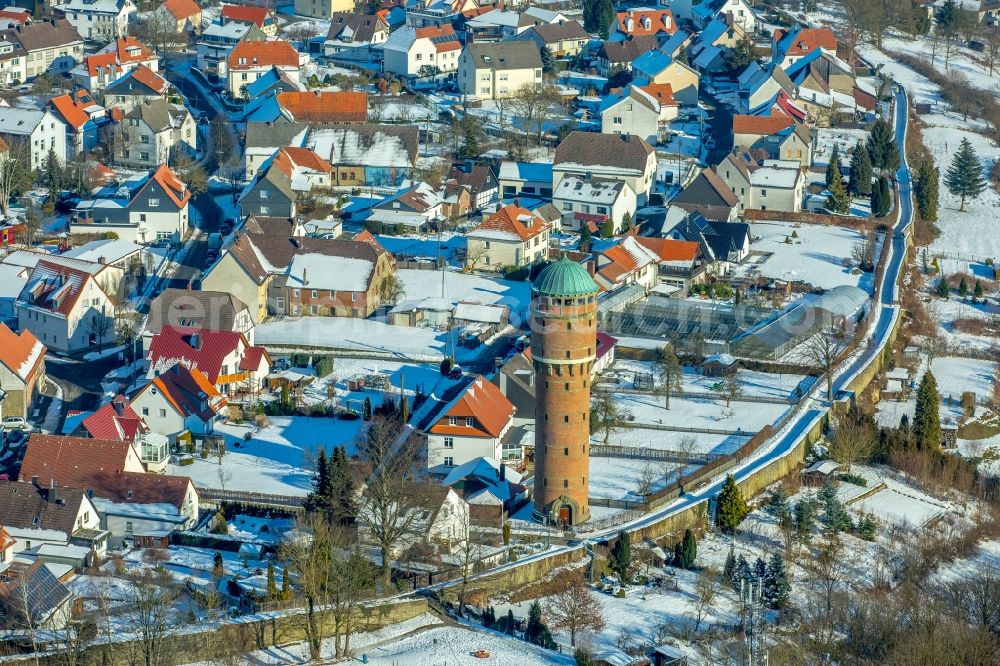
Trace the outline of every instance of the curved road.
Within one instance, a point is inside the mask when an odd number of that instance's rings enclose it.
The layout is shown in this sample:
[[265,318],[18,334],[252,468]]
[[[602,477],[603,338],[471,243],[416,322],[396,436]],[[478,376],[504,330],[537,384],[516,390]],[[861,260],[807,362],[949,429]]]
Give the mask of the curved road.
[[[889,260],[872,314],[876,319],[869,332],[870,342],[856,357],[845,362],[846,366],[838,368],[834,381],[835,395],[840,396],[853,378],[883,351],[900,310],[896,303],[897,286],[906,253],[906,236],[912,221],[911,180],[905,152],[905,139],[908,117],[908,101],[903,90],[897,87],[895,111],[895,135],[901,158],[901,165],[897,173],[901,206],[893,231],[891,252]],[[799,411],[777,435],[738,467],[730,471],[737,481],[745,479],[775,461],[791,453],[806,435],[823,417],[832,406],[825,401],[825,382],[816,382]],[[680,497],[670,504],[632,521],[586,536],[581,544],[542,552],[478,575],[474,578],[517,567],[560,551],[567,552],[604,540],[622,530],[629,531],[642,528],[685,510],[712,497],[721,490],[726,476],[721,475],[707,485]],[[450,586],[452,580],[424,587],[419,591],[427,592]]]

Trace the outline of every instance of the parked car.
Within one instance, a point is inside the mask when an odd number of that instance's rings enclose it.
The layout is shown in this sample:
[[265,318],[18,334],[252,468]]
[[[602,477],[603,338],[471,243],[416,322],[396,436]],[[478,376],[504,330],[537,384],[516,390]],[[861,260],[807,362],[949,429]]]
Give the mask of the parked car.
[[3,430],[20,430],[30,432],[33,428],[23,417],[11,416],[3,419],[2,422],[2,426]]

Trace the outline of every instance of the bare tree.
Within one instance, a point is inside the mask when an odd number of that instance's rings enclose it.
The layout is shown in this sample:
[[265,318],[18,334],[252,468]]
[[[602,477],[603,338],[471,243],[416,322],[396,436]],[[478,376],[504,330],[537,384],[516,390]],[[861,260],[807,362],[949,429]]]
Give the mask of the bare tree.
[[546,614],[553,628],[568,631],[571,639],[571,646],[575,646],[577,637],[581,632],[601,632],[606,625],[602,610],[602,606],[586,585],[582,574],[574,576],[563,590],[552,596],[546,606]]
[[232,470],[219,464],[221,465],[217,467],[217,476],[221,490],[225,491],[227,483],[232,480],[233,474]]
[[320,657],[322,644],[326,634],[326,624],[323,620],[320,607],[326,603],[332,568],[334,547],[330,524],[317,514],[306,514],[297,520],[295,537],[284,541],[280,552],[281,558],[287,561],[292,577],[292,593],[305,600],[305,611],[303,615],[303,631],[305,635],[310,658],[317,661]]
[[737,373],[734,372],[724,377],[722,381],[713,386],[713,389],[725,403],[726,409],[729,409],[731,402],[740,398],[742,394],[742,386],[739,380]]
[[98,345],[98,352],[103,351],[103,345],[106,337],[114,330],[115,324],[114,318],[106,313],[102,310],[96,311],[91,318],[88,324],[87,330],[88,334],[94,338]]
[[877,243],[877,233],[872,229],[863,233],[861,238],[852,248],[852,260],[864,271],[870,271],[874,269],[875,258],[875,254]]
[[405,294],[405,286],[402,281],[395,273],[385,276],[379,286],[379,291],[380,301],[385,304],[396,305]]
[[695,583],[695,617],[696,621],[694,631],[697,632],[701,624],[711,608],[716,595],[719,589],[719,576],[718,572],[711,569],[705,569],[699,573]]
[[142,317],[137,311],[120,308],[116,308],[114,319],[114,331],[117,342],[125,347],[129,364],[129,385],[135,379],[136,347],[142,332]]
[[0,152],[0,211],[5,215],[9,214],[10,199],[31,188],[32,176],[29,159],[30,149],[26,140],[8,140],[6,152]]
[[[373,594],[375,574],[371,561],[360,551],[356,538],[343,528],[335,528],[333,534],[334,547],[328,593],[328,597],[334,622],[335,658],[351,657],[350,636],[358,622],[363,619],[364,611],[363,601]],[[341,634],[344,639],[342,647],[340,641]]]
[[673,343],[665,344],[658,352],[654,363],[655,370],[661,381],[661,390],[664,396],[664,408],[669,410],[671,392],[683,395],[683,370]]
[[608,445],[612,432],[616,431],[619,425],[631,417],[631,413],[616,401],[613,393],[608,389],[595,387],[592,392],[590,420],[593,428],[599,428],[603,433],[603,444]]
[[418,470],[419,447],[415,437],[402,437],[402,423],[398,417],[379,415],[372,418],[366,433],[361,436],[358,446],[358,457],[367,464],[370,471],[363,487],[358,514],[359,521],[366,527],[382,558],[380,580],[387,591],[391,583],[391,560],[394,549],[404,535],[412,530],[419,518],[425,497],[422,486],[412,481]]
[[829,541],[823,544],[809,566],[812,573],[812,582],[820,591],[821,612],[829,633],[829,638],[832,639],[834,627],[834,615],[836,595],[843,585],[843,578],[846,568],[846,562],[843,556],[843,546],[836,536]]
[[985,51],[987,58],[987,67],[989,76],[993,75],[997,62],[998,57],[1000,57],[1000,26],[996,23],[990,24],[985,22],[982,27],[981,38],[985,47]]
[[174,605],[178,598],[179,592],[173,578],[165,572],[142,568],[138,573],[128,573],[123,575],[128,584],[123,610],[129,626],[136,635],[136,640],[126,643],[133,664],[145,666],[165,666],[172,663],[173,657],[168,648],[168,638],[178,630],[180,623]]
[[537,142],[540,146],[545,123],[554,116],[554,108],[562,102],[562,98],[554,87],[550,85],[537,86],[533,83],[525,83],[514,91],[510,98],[511,111],[520,118],[528,135],[534,134]]
[[636,494],[643,497],[650,495],[652,491],[652,486],[658,477],[657,473],[651,462],[646,461],[640,472],[639,478],[637,482],[636,490]]
[[808,363],[818,369],[827,382],[827,398],[828,402],[833,402],[833,374],[838,356],[841,350],[842,336],[840,329],[831,323],[824,327],[804,344],[803,355]]
[[869,459],[874,451],[878,436],[877,431],[865,416],[855,408],[841,414],[837,417],[835,426],[829,444],[829,453],[832,458],[845,466],[846,471],[850,472],[851,466],[856,462]]
[[483,546],[472,534],[467,521],[464,527],[464,537],[459,548],[459,567],[461,571],[461,583],[459,589],[458,602],[459,616],[465,616],[465,603],[468,584],[471,577],[481,565]]

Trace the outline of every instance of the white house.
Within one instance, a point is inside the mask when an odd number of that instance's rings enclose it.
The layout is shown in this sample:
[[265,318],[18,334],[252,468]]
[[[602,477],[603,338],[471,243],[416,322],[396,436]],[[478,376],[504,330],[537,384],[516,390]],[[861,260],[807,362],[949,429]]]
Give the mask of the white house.
[[[96,530],[100,528],[100,517],[96,508],[83,490],[52,489],[42,483],[34,484],[30,477],[21,482],[11,481],[0,481],[0,528],[15,541],[12,548],[4,550],[7,557],[27,551],[35,551],[38,547],[48,544],[62,546],[68,545],[74,532],[81,529],[91,529]],[[11,561],[0,559],[0,563]]]
[[643,138],[628,134],[600,134],[578,131],[573,131],[565,137],[556,149],[552,167],[553,188],[557,188],[563,178],[570,175],[617,180],[626,183],[635,192],[639,205],[644,205],[652,189],[657,163],[656,152]]
[[130,111],[123,120],[123,130],[128,134],[128,141],[123,141],[116,156],[116,161],[129,166],[149,168],[168,162],[176,150],[194,156],[197,151],[197,129],[195,121],[187,107],[169,103],[161,99],[156,99],[139,105]]
[[519,206],[511,204],[501,208],[467,233],[467,261],[472,268],[480,265],[489,270],[500,270],[507,266],[522,267],[530,266],[545,260],[548,255],[548,245],[552,226],[535,213]]
[[58,161],[64,164],[67,153],[67,126],[49,110],[42,110],[5,107],[0,112],[0,137],[8,144],[25,143],[28,149],[30,166],[34,170],[40,169],[50,151],[54,151]]
[[633,216],[636,208],[636,196],[628,184],[619,181],[592,179],[573,175],[563,178],[553,192],[552,203],[562,215],[561,228],[579,232],[584,225],[589,225],[593,230],[607,220],[612,220],[616,234],[621,231],[622,222],[626,215]]
[[283,40],[273,40],[271,41],[243,41],[233,47],[227,58],[227,82],[230,95],[235,98],[246,98],[246,87],[275,68],[295,82],[299,82],[299,73],[308,56],[301,56],[290,43]]
[[197,434],[213,433],[216,420],[226,405],[226,401],[205,374],[196,368],[189,368],[181,363],[177,363],[152,379],[132,396],[130,404],[146,423],[151,431],[165,436],[176,442],[176,436],[186,431]]
[[[666,124],[678,116],[678,105],[665,100],[664,104],[657,98],[642,88],[631,85],[623,95],[611,98],[601,107],[601,132],[607,134],[621,134],[638,136],[652,144],[656,144],[666,128]],[[665,88],[669,91],[670,86],[653,84],[657,87]],[[672,95],[668,98],[672,101]]]
[[66,18],[77,30],[85,40],[102,41],[112,38],[122,37],[126,35],[130,16],[137,12],[136,5],[130,0],[69,0],[64,9]]
[[387,72],[406,77],[422,77],[455,72],[458,68],[459,55],[462,45],[450,24],[417,28],[405,26],[391,33],[383,46],[383,68]]
[[542,81],[542,64],[539,47],[532,41],[515,41],[513,42],[485,43],[470,43],[462,52],[459,63],[458,81],[460,90],[467,95],[481,99],[496,99],[509,97],[515,94],[519,88],[526,86],[539,86]]

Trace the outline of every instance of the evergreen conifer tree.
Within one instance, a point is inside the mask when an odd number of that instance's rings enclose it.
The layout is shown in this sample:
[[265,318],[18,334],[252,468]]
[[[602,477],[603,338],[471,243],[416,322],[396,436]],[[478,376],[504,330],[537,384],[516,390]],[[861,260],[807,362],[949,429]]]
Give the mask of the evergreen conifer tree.
[[883,217],[888,213],[891,206],[891,194],[889,184],[887,179],[880,177],[876,179],[872,190],[871,199],[871,211],[873,216],[878,217]]
[[768,503],[764,508],[767,513],[773,516],[778,516],[787,510],[788,500],[788,496],[783,487],[779,485],[771,494]]
[[842,180],[839,176],[831,180],[829,187],[830,194],[827,199],[826,205],[828,209],[836,213],[847,213],[850,209],[851,200]]
[[850,528],[851,524],[851,519],[844,507],[837,497],[835,488],[831,482],[827,481],[824,485],[820,493],[820,500],[822,501],[824,510],[823,517],[823,521],[829,534],[835,535]]
[[372,405],[370,397],[366,396],[363,405],[362,415],[364,421],[370,421],[372,416]]
[[515,621],[512,609],[509,609],[508,611],[505,630],[507,634],[513,635],[515,627]]
[[880,118],[874,123],[867,142],[867,147],[871,163],[873,168],[891,172],[899,168],[900,160],[898,151],[891,128],[886,120]]
[[975,199],[986,189],[986,181],[983,175],[983,167],[981,162],[967,138],[963,138],[958,151],[954,155],[952,162],[945,175],[945,184],[951,194],[960,198],[960,212],[965,210],[966,199]]
[[690,529],[686,529],[683,537],[682,552],[684,567],[686,569],[691,569],[694,567],[697,555],[697,544],[696,537]]
[[925,222],[936,222],[938,215],[939,183],[939,171],[930,158],[923,159],[918,168],[917,179],[915,185],[915,194],[920,215]]
[[603,40],[608,37],[610,27],[615,15],[614,5],[611,0],[584,0],[583,9],[584,27],[588,32],[598,34]]
[[779,553],[774,553],[769,560],[764,577],[763,590],[763,596],[768,606],[774,609],[782,609],[788,604],[790,590],[790,585],[784,561]]
[[554,59],[551,51],[547,45],[543,45],[540,52],[543,73],[553,73],[555,69]]
[[286,566],[282,571],[282,575],[281,598],[286,601],[291,599],[291,592],[289,574]]
[[581,252],[589,253],[592,242],[592,235],[588,224],[585,221],[580,228],[580,243],[579,248]]
[[762,580],[766,573],[766,563],[761,557],[756,558],[752,572],[752,578],[758,580]]
[[852,153],[849,178],[848,191],[852,196],[870,196],[872,185],[872,166],[869,154],[859,139]]
[[931,372],[927,371],[922,378],[917,391],[915,412],[912,428],[913,439],[918,449],[929,451],[940,451],[941,433],[939,416],[940,396],[937,389],[936,380]]
[[826,183],[828,187],[836,180],[842,180],[841,171],[841,164],[839,152],[839,146],[835,143],[832,150],[831,155],[826,168],[825,177]]
[[963,276],[960,281],[959,288],[959,296],[962,298],[966,298],[968,295],[968,285],[965,277]]
[[321,448],[317,454],[313,479],[313,488],[307,496],[304,503],[306,512],[328,512],[329,505],[331,482],[329,466],[325,449]]
[[269,561],[267,571],[267,583],[266,594],[268,600],[273,600],[278,598],[279,593],[276,580],[273,562]]
[[749,513],[749,509],[732,475],[727,475],[724,486],[719,495],[716,511],[716,524],[724,531],[732,531],[742,522]]
[[674,545],[673,553],[671,561],[671,566],[680,569],[686,569],[681,542],[676,542]]
[[948,299],[950,294],[950,290],[948,285],[947,280],[944,276],[941,276],[938,281],[936,292],[939,297],[944,299]]
[[743,554],[740,554],[736,559],[732,574],[730,581],[735,588],[739,589],[740,580],[741,581],[749,579],[752,570],[750,565]]
[[616,541],[609,555],[608,565],[611,570],[618,575],[621,583],[625,584],[632,565],[632,560],[628,533],[620,531]]
[[977,279],[975,283],[974,290],[974,296],[977,300],[983,298],[984,292],[981,282]]
[[735,568],[736,560],[733,549],[732,544],[727,556],[724,566],[723,575],[723,579],[730,581],[733,579]]
[[794,530],[796,539],[801,543],[810,543],[812,536],[812,531],[815,521],[815,507],[812,500],[804,499],[799,501],[795,504],[793,512]]
[[614,221],[609,218],[600,224],[599,228],[600,234],[602,238],[612,238],[614,235]]

